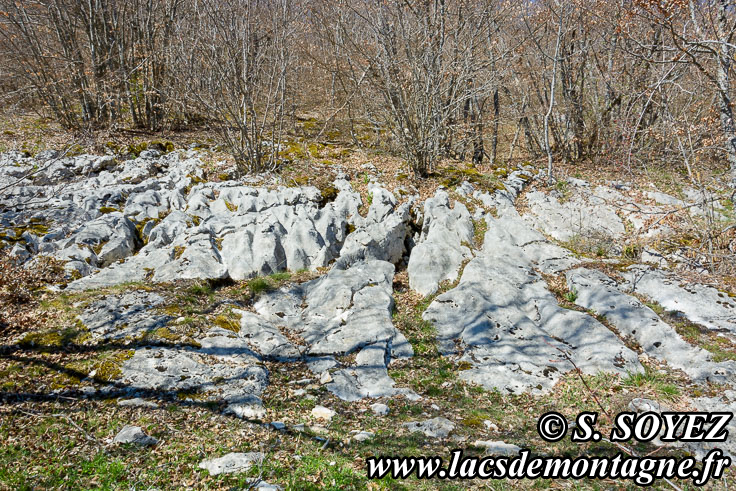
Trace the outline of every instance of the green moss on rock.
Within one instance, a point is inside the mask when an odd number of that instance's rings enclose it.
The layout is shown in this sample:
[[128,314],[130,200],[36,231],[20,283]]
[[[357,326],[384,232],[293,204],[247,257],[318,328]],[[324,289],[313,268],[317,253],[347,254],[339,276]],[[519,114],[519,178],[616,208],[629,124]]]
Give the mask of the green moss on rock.
[[230,318],[225,315],[217,315],[213,321],[215,325],[224,329],[237,333],[240,331],[240,324],[237,320]]
[[95,372],[94,378],[101,381],[109,382],[120,378],[122,374],[122,366],[125,361],[133,357],[135,350],[128,350],[114,354],[99,362],[94,368]]

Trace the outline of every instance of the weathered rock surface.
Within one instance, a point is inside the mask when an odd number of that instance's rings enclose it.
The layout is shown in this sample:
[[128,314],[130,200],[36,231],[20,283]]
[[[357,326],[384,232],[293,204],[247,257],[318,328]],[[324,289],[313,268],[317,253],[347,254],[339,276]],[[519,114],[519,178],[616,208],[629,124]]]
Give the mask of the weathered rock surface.
[[[394,266],[386,261],[370,260],[357,263],[346,269],[333,268],[325,275],[312,281],[264,294],[255,304],[256,313],[235,309],[234,313],[240,315],[240,330],[236,332],[218,327],[212,328],[192,346],[154,346],[139,348],[122,366],[120,382],[133,388],[168,393],[191,393],[193,397],[224,400],[232,413],[245,418],[261,418],[263,414],[260,397],[267,384],[268,372],[262,365],[262,360],[293,361],[303,360],[332,393],[346,400],[398,395],[417,397],[412,391],[395,387],[386,369],[392,359],[410,357],[413,352],[407,340],[392,324],[393,299],[391,295]],[[167,324],[169,317],[150,314],[150,309],[164,301],[158,294],[136,291],[123,295],[111,295],[94,303],[79,317],[95,336],[106,339],[135,338]],[[357,352],[354,364],[343,364],[334,357]]]
[[370,190],[372,201],[367,215],[364,219],[359,215],[354,215],[355,231],[347,236],[336,264],[338,268],[344,269],[359,261],[380,260],[396,264],[402,259],[405,248],[404,242],[408,231],[408,223],[410,216],[411,202],[398,205],[394,196],[388,191],[375,185]]
[[558,240],[564,241],[569,240],[576,235],[597,235],[605,237],[618,237],[626,231],[623,222],[611,207],[606,205],[605,201],[596,195],[588,193],[574,193],[570,200],[561,202],[552,195],[537,191],[533,191],[526,194],[531,212],[531,217],[535,226],[546,234]]
[[351,438],[354,440],[359,442],[363,442],[373,438],[374,437],[374,433],[367,431],[359,431]]
[[454,422],[442,417],[437,417],[426,421],[404,423],[404,426],[411,432],[420,432],[431,438],[446,438],[451,433],[455,426]]
[[118,444],[134,444],[142,446],[148,446],[155,445],[158,441],[156,438],[146,435],[140,427],[136,426],[126,425],[122,429],[113,439],[113,443]]
[[511,456],[518,455],[518,452],[522,449],[519,446],[501,441],[495,441],[487,440],[489,441],[478,440],[474,442],[474,446],[485,449],[485,453],[490,455]]
[[202,343],[202,348],[168,347],[147,347],[136,350],[133,357],[123,363],[121,382],[132,388],[162,392],[164,394],[191,393],[193,397],[200,397],[199,393],[210,398],[226,400],[229,411],[246,418],[258,418],[262,412],[260,395],[267,385],[268,371],[259,364],[260,359],[234,336],[232,332],[217,327],[210,331],[211,336],[203,340],[211,343]]
[[601,272],[589,269],[579,268],[566,273],[569,288],[577,293],[576,304],[602,315],[623,335],[634,339],[648,356],[667,362],[671,366],[682,370],[695,381],[728,384],[736,384],[736,363],[732,361],[717,363],[713,362],[711,354],[684,341],[674,329],[659,318],[656,313],[644,305],[636,298],[621,292],[616,282]]
[[720,331],[732,335],[736,335],[736,300],[726,293],[709,286],[681,281],[676,276],[644,266],[633,266],[624,275],[628,282],[627,288],[634,292],[641,294],[660,304],[664,309],[678,313],[682,315],[692,322],[713,330]]
[[[680,282],[675,274],[639,265],[629,268],[621,285],[599,271],[581,267],[582,260],[545,237],[567,242],[579,236],[615,243],[632,231],[647,238],[670,231],[656,219],[705,197],[688,193],[685,200],[654,193],[645,204],[633,202],[626,185],[594,186],[575,178],[557,192],[532,191],[527,194],[528,212],[520,217],[515,202],[534,172],[530,167],[511,172],[493,193],[464,182],[456,191],[474,210],[450,199],[451,191],[441,189],[423,203],[416,203],[418,193],[402,204],[374,178],[368,185],[371,203],[365,218],[358,213],[362,200],[342,176],[334,182],[338,194],[327,197],[314,187],[253,186],[251,180],[205,183],[196,152],[159,153],[150,150],[130,160],[91,156],[60,158],[51,152],[32,159],[16,153],[0,154],[0,186],[11,185],[0,198],[0,242],[18,262],[32,263],[39,254],[65,260],[73,292],[136,281],[167,282],[185,279],[245,279],[284,270],[330,268],[317,279],[261,294],[253,305],[238,305],[239,326],[188,332],[187,343],[138,347],[123,363],[116,383],[131,389],[130,397],[180,398],[194,404],[204,400],[224,401],[228,411],[242,418],[266,419],[261,399],[270,375],[264,365],[275,361],[308,366],[308,376],[294,382],[293,396],[315,399],[320,385],[344,401],[397,396],[412,400],[421,399],[414,391],[396,386],[387,371],[392,361],[413,356],[412,346],[392,324],[394,267],[406,263],[410,288],[423,295],[435,294],[442,282],[459,280],[456,287],[438,296],[422,315],[436,327],[440,352],[459,364],[459,379],[511,393],[548,391],[573,364],[589,375],[602,371],[623,374],[642,372],[638,357],[619,336],[635,341],[647,355],[685,372],[696,383],[734,384],[736,362],[714,362],[711,354],[684,341],[675,330],[629,293],[641,294],[696,323],[730,337],[736,334],[736,299],[711,287]],[[95,341],[141,341],[173,319],[157,312],[165,298],[140,289],[109,295],[88,305],[78,317]],[[616,333],[585,313],[561,308],[547,284],[548,276],[565,273],[578,305],[604,315]],[[231,454],[200,464],[213,474],[245,470],[263,458],[262,454]],[[455,425],[444,417],[405,424],[408,429],[435,438],[447,438]],[[728,391],[719,398],[698,398],[691,403],[699,409],[733,411],[734,395]],[[646,249],[641,259],[662,267],[679,263],[677,256]],[[475,444],[503,456],[518,452],[518,447],[502,442],[480,440]],[[120,440],[155,442],[138,428],[128,428]],[[487,227],[482,248],[477,247],[473,224]],[[313,417],[328,422],[334,412],[317,405]],[[155,404],[131,398],[118,404],[152,409]],[[711,207],[696,206],[690,212],[720,219]],[[383,417],[389,410],[385,404],[374,404],[370,410]],[[354,441],[365,441],[374,435],[356,431]],[[271,421],[271,428],[286,430],[284,421]],[[707,447],[687,447],[700,455]],[[641,401],[636,410],[655,404]],[[315,432],[326,433],[324,426],[313,426]]]
[[151,409],[155,409],[159,407],[157,403],[140,398],[133,398],[131,399],[126,399],[118,401],[117,405],[123,407],[133,407]]
[[[228,278],[238,280],[285,270],[317,269],[339,258],[340,267],[345,268],[359,261],[376,259],[396,263],[403,259],[411,203],[399,204],[390,192],[375,184],[371,188],[372,203],[365,219],[357,213],[362,200],[347,181],[339,179],[334,183],[339,192],[332,202],[325,203],[319,191],[313,187],[267,189],[253,187],[237,182],[201,183],[201,162],[192,151],[157,156],[153,154],[123,162],[107,157],[81,156],[55,160],[33,174],[33,180],[21,179],[38,162],[17,154],[0,154],[0,185],[13,185],[0,199],[0,239],[14,248],[14,257],[24,261],[38,253],[54,256],[65,261],[71,277],[83,277],[70,285],[69,289],[85,289],[109,286],[125,282],[150,280],[162,283],[181,279]],[[348,235],[350,225],[356,230]]]
[[[407,339],[392,325],[391,316],[393,307],[392,286],[394,267],[387,261],[370,260],[357,262],[347,269],[332,268],[324,277],[265,295],[254,305],[263,326],[260,332],[270,332],[277,328],[287,330],[305,341],[301,349],[311,370],[318,375],[330,369],[332,380],[324,386],[343,400],[351,400],[411,393],[405,389],[397,389],[388,374],[387,367],[392,359],[409,357],[414,353]],[[339,366],[332,356],[349,354],[357,351],[354,366]]]
[[311,413],[314,418],[328,421],[332,419],[332,418],[336,413],[332,410],[323,406],[318,405],[312,409]]
[[593,188],[585,181],[573,178],[567,180],[568,184],[564,193],[555,192],[547,194],[541,191],[535,191],[527,194],[530,212],[526,217],[537,228],[557,240],[568,241],[576,237],[588,238],[603,242],[622,238],[626,232],[625,221],[630,224],[634,233],[645,239],[671,232],[670,227],[661,223],[663,218],[685,205],[684,212],[698,210],[690,204],[662,193],[648,193],[655,198],[656,204],[642,203],[624,194],[617,188],[605,186],[597,186]]
[[265,456],[259,452],[248,452],[246,453],[228,453],[222,457],[204,460],[199,463],[199,468],[206,470],[213,476],[221,474],[241,473],[246,471],[255,464],[261,463]]
[[642,370],[636,354],[625,346],[613,333],[589,315],[561,308],[536,269],[555,273],[578,262],[567,251],[546,242],[540,234],[530,229],[519,216],[509,213],[501,218],[486,217],[488,225],[483,249],[465,268],[457,287],[437,297],[422,316],[436,325],[441,351],[445,354],[459,354],[461,362],[467,362],[470,368],[461,372],[460,377],[488,388],[514,393],[548,391],[562,374],[574,368],[567,360],[568,355],[583,372],[593,374],[603,370],[623,374]]
[[248,345],[255,351],[266,358],[283,361],[300,358],[302,354],[297,346],[294,346],[276,326],[262,317],[251,312],[236,309],[232,312],[241,315],[239,336],[245,340]]
[[447,280],[454,281],[457,277],[459,269],[463,261],[472,257],[469,246],[473,243],[474,229],[470,214],[465,206],[457,201],[451,209],[448,194],[443,190],[438,190],[434,197],[426,200],[424,204],[424,219],[422,231],[417,244],[412,250],[408,265],[409,283],[411,288],[423,295],[430,295],[436,291],[440,282]]
[[99,339],[112,340],[131,338],[135,339],[166,325],[171,317],[164,315],[159,315],[149,312],[152,308],[163,303],[164,299],[160,295],[143,291],[134,291],[116,296],[109,296],[92,304],[79,316],[79,320],[90,332],[93,338]]
[[370,406],[372,412],[376,415],[380,416],[384,416],[388,414],[390,410],[389,407],[385,404],[379,403],[375,403]]

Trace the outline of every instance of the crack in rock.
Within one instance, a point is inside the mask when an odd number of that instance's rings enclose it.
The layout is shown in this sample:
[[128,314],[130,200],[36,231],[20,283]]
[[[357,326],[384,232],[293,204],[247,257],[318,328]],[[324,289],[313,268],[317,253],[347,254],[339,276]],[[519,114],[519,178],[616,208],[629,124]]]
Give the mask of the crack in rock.
[[591,309],[603,316],[622,334],[634,338],[648,356],[667,362],[672,367],[683,370],[694,381],[702,383],[706,382],[736,384],[736,362],[732,361],[713,363],[711,354],[684,341],[674,329],[659,318],[656,313],[644,305],[637,299],[620,291],[616,282],[599,271],[582,268],[567,271],[566,275],[569,288],[577,292],[575,303],[587,309]]
[[409,284],[412,289],[425,296],[436,292],[440,282],[447,280],[454,281],[457,277],[461,264],[472,256],[469,246],[473,242],[474,228],[470,214],[465,206],[459,202],[455,202],[454,207],[450,208],[449,196],[445,190],[438,190],[433,198],[427,199],[424,204],[423,223],[421,234],[417,243],[412,250],[408,264]]
[[736,300],[727,294],[712,287],[700,284],[683,282],[677,279],[674,275],[642,265],[636,265],[629,268],[623,275],[628,283],[625,288],[645,296],[658,303],[665,309],[682,315],[692,322],[703,326],[709,329],[723,332],[732,336],[736,335]]

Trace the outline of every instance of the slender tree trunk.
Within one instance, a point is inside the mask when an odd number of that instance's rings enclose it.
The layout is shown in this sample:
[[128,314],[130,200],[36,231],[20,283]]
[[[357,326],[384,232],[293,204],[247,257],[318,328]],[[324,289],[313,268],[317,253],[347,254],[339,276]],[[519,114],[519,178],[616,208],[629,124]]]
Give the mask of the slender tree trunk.
[[499,123],[500,106],[499,99],[499,94],[498,85],[495,85],[493,92],[493,104],[494,118],[492,140],[491,147],[491,165],[495,164],[496,160],[497,152],[498,137]]
[[554,106],[555,96],[555,90],[559,53],[561,42],[563,22],[563,6],[560,6],[559,20],[558,25],[555,49],[553,61],[552,76],[550,84],[550,93],[548,109],[544,117],[544,142],[548,160],[547,169],[547,177],[548,181],[552,181],[552,167],[553,161],[549,136],[549,120]]
[[719,96],[718,106],[722,131],[726,141],[726,148],[730,170],[730,186],[736,190],[736,128],[734,124],[732,103],[731,96],[730,71],[733,53],[733,49],[727,44],[726,33],[728,21],[727,10],[731,4],[731,0],[720,0],[718,14],[718,34],[721,42],[720,55],[718,62],[717,80]]

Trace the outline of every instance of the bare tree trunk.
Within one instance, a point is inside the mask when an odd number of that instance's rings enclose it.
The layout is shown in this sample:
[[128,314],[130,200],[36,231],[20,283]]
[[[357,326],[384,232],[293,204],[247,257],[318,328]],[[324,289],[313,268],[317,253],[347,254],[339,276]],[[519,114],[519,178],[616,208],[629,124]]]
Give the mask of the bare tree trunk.
[[550,183],[552,179],[552,169],[553,159],[550,145],[549,134],[549,120],[554,106],[555,96],[555,90],[557,71],[558,60],[561,42],[564,16],[563,11],[564,7],[560,6],[558,26],[556,40],[554,56],[553,61],[552,76],[550,84],[550,93],[548,109],[544,117],[544,138],[545,150],[547,154],[547,178]]
[[718,91],[718,106],[721,126],[726,142],[726,149],[730,170],[730,186],[736,190],[736,128],[734,124],[731,94],[730,71],[733,54],[733,50],[727,38],[727,26],[728,22],[727,13],[728,8],[732,6],[730,0],[719,0],[718,7],[718,35],[721,42],[720,55],[718,59],[717,79]]
[[493,95],[493,107],[494,117],[492,138],[491,145],[491,164],[495,164],[497,155],[498,136],[499,126],[500,107],[499,100],[499,92],[497,82],[494,86]]

